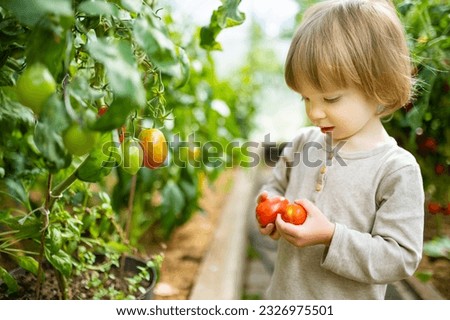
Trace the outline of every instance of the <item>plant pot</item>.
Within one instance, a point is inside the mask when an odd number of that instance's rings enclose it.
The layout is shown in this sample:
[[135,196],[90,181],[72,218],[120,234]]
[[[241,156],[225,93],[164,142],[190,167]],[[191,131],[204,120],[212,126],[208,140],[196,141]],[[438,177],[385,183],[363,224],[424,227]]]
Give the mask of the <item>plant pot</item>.
[[130,256],[125,256],[125,272],[128,272],[138,274],[140,270],[139,271],[139,267],[147,268],[150,272],[150,280],[145,292],[138,297],[139,300],[151,300],[153,297],[153,289],[156,283],[157,279],[157,273],[155,267],[150,268],[146,265],[146,261],[136,257]]

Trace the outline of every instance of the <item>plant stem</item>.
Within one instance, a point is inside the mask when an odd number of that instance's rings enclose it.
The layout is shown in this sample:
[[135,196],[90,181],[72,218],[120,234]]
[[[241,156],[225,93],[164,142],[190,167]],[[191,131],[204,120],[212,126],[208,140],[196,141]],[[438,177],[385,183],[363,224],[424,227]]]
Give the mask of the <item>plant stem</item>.
[[443,236],[442,227],[442,216],[440,214],[436,214],[435,216],[436,230],[436,234],[439,238]]
[[[38,264],[37,280],[36,287],[36,298],[38,301],[41,297],[42,277],[42,266],[44,258],[45,244],[45,239],[49,216],[55,202],[70,185],[77,180],[76,174],[77,170],[76,168],[70,175],[52,190],[52,183],[53,177],[50,173],[48,177],[47,188],[47,193],[44,208],[44,213],[42,217],[44,226],[41,233],[41,241],[39,253]],[[66,287],[65,279],[61,280],[62,274],[58,279],[58,283],[60,287],[63,297],[67,297],[66,290],[65,285]],[[83,162],[86,161],[87,157]]]
[[[56,200],[61,197],[62,193],[74,183],[77,179],[76,175],[78,168],[77,168],[64,180],[54,188],[51,192],[51,197],[49,205],[50,210],[53,206]],[[79,167],[81,167],[88,157],[86,157],[80,165]]]
[[62,273],[57,270],[55,270],[58,284],[58,287],[61,294],[61,298],[64,300],[66,300],[68,299],[67,288],[67,282],[65,277]]
[[[131,181],[130,192],[128,204],[128,212],[125,229],[125,239],[128,245],[130,237],[130,232],[132,220],[133,208],[135,193],[137,181],[137,175],[133,175]],[[125,268],[125,261],[126,255],[122,254],[120,265],[120,271],[121,277],[123,277]]]
[[39,248],[38,267],[37,277],[36,290],[36,299],[40,301],[41,295],[41,289],[43,280],[42,279],[42,267],[44,255],[46,230],[48,226],[48,221],[49,217],[48,217],[50,210],[51,192],[51,188],[53,177],[49,172],[47,183],[47,193],[44,208],[44,212],[42,216],[43,223],[43,227],[41,233],[40,250]]

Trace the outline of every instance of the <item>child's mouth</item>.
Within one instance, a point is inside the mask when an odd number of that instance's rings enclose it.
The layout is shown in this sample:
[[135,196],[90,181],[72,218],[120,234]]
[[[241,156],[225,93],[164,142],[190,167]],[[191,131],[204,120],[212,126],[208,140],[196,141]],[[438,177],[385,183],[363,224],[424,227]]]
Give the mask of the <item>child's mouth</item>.
[[326,133],[331,132],[333,131],[334,127],[320,127],[322,133]]

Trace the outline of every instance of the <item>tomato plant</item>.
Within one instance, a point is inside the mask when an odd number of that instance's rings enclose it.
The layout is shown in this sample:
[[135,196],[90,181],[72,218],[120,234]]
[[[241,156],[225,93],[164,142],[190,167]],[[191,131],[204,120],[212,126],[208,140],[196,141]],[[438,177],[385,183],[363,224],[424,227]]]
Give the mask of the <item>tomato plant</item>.
[[[180,132],[185,136],[198,131],[199,142],[212,141],[227,143],[234,138],[245,138],[251,113],[254,107],[250,99],[242,101],[236,99],[235,90],[227,80],[218,81],[209,51],[220,48],[216,38],[222,29],[242,23],[245,16],[237,9],[240,1],[226,0],[212,13],[210,24],[191,34],[177,24],[168,10],[158,11],[155,0],[117,0],[89,1],[83,0],[33,1],[33,10],[22,10],[29,5],[28,0],[0,1],[0,123],[4,132],[0,137],[0,253],[38,277],[36,298],[40,298],[43,267],[49,265],[57,271],[63,298],[67,296],[67,279],[93,266],[95,253],[109,251],[119,255],[142,248],[139,243],[140,237],[147,232],[153,232],[154,238],[169,237],[175,227],[184,223],[199,209],[198,201],[201,194],[199,181],[205,177],[215,179],[223,167],[211,167],[207,161],[200,166],[183,168],[169,163],[174,151],[159,140],[157,154],[146,164],[159,170],[141,170],[140,145],[134,138],[137,128],[161,127],[167,142]],[[0,277],[7,283],[11,293],[17,289],[17,284],[6,269],[0,266]],[[212,102],[221,100],[231,112],[221,114],[211,108]],[[163,198],[160,203],[148,203],[155,193]],[[124,220],[121,214],[125,206],[130,215]],[[202,155],[194,150],[193,158]],[[196,119],[202,113],[206,119]],[[113,173],[113,179],[103,179]],[[89,184],[95,184],[94,193]]]
[[450,201],[450,177],[448,169],[450,165],[450,131],[449,127],[450,111],[450,83],[449,79],[450,65],[450,40],[449,36],[450,16],[450,6],[442,1],[434,0],[426,1],[395,1],[409,37],[409,44],[414,63],[413,73],[417,79],[416,84],[416,92],[411,103],[395,114],[391,120],[386,123],[386,127],[401,145],[413,153],[420,165],[424,181],[427,201],[445,207]]

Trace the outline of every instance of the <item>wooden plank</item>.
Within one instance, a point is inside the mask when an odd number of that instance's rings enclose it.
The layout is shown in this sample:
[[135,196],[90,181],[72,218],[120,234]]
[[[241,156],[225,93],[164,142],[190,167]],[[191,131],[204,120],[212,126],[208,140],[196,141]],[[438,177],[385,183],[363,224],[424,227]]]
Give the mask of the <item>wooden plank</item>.
[[417,279],[417,278],[413,276],[408,278],[405,281],[419,297],[423,300],[445,300],[444,298],[431,283],[424,283]]
[[189,300],[233,300],[241,298],[247,246],[246,219],[250,204],[255,200],[251,198],[252,187],[250,172],[240,169],[236,173],[232,191],[225,204],[221,215],[213,241],[208,252],[202,262],[197,279],[190,296]]

